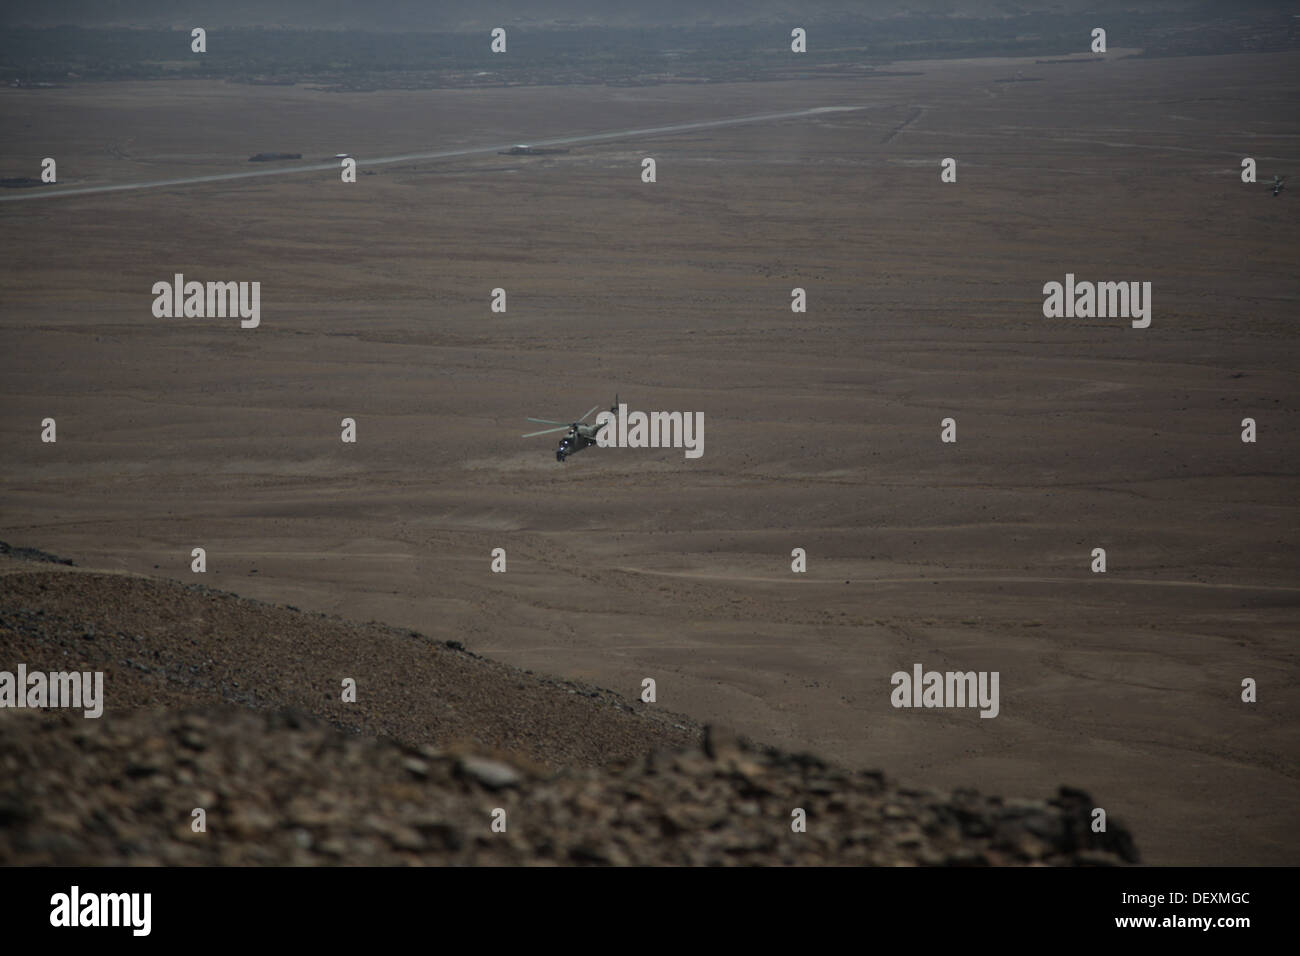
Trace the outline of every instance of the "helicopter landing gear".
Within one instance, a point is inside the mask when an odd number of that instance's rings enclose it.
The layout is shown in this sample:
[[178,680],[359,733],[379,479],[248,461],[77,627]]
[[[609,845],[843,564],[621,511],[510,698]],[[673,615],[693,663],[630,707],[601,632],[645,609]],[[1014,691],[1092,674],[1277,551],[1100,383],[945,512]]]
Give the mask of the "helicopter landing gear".
[[561,451],[557,450],[556,455],[556,460],[561,463],[565,461],[565,454]]

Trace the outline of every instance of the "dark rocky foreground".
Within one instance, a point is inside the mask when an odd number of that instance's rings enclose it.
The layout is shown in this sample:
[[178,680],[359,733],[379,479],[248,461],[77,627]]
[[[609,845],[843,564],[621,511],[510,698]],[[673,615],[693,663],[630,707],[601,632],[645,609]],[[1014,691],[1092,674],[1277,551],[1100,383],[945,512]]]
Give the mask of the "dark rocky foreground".
[[[1064,789],[1050,802],[901,789],[875,772],[852,773],[807,756],[760,748],[623,694],[539,675],[481,658],[456,644],[373,623],[362,625],[175,582],[62,567],[41,552],[10,548],[0,560],[0,670],[104,671],[104,715],[88,720],[79,709],[0,709],[0,865],[266,864],[1068,865],[1136,862],[1130,834],[1113,819],[1104,835],[1089,830],[1092,802],[1084,792]],[[358,703],[339,702],[342,675],[358,678]],[[206,811],[206,833],[192,831],[195,808]],[[806,833],[791,829],[795,809],[806,814]],[[505,832],[491,828],[496,809],[505,810]]]
[[[0,724],[0,860],[12,864],[416,864],[921,865],[1110,864],[1137,860],[1130,834],[1113,822],[1105,834],[1090,833],[1088,795],[1065,789],[1051,802],[1001,800],[966,791],[946,794],[901,789],[873,773],[849,773],[812,758],[756,749],[723,733],[709,733],[704,749],[648,757],[623,768],[536,772],[495,760],[348,734],[293,714],[268,714],[227,707],[161,715],[147,712],[98,721],[50,713],[12,712]],[[207,832],[192,831],[193,809],[205,809]],[[807,831],[792,832],[793,809],[806,811]],[[505,810],[505,833],[491,829],[495,809]]]

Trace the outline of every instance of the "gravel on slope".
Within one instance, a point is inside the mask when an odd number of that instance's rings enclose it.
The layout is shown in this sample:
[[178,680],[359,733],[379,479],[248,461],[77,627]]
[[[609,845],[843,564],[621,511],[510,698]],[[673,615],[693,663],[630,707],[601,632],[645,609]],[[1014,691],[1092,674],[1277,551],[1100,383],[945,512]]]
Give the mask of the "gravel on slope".
[[[32,671],[103,671],[106,714],[145,707],[169,709],[224,702],[265,710],[285,708],[319,717],[346,731],[389,737],[411,744],[458,743],[549,766],[601,766],[612,761],[637,759],[656,748],[676,749],[698,743],[702,728],[690,719],[639,701],[637,685],[625,694],[538,674],[479,657],[449,637],[443,640],[375,623],[363,624],[248,599],[202,586],[128,575],[97,573],[11,561],[0,567],[0,670],[13,671],[20,661]],[[356,702],[342,701],[344,678],[356,681]]]
[[[897,788],[877,773],[844,771],[811,757],[755,748],[724,732],[710,732],[702,749],[657,754],[621,767],[547,773],[465,753],[347,734],[307,717],[226,707],[167,714],[145,712],[88,720],[63,712],[13,712],[0,726],[0,862],[29,865],[341,864],[928,865],[1114,864],[1138,859],[1129,833],[1113,820],[1101,835],[1087,826],[1092,803],[1085,793],[1064,789],[1054,801],[1002,800],[967,791],[946,794]],[[806,814],[806,832],[796,832],[791,823],[800,808]],[[204,810],[205,832],[193,830],[194,810]],[[504,820],[504,833],[493,830],[493,819]]]

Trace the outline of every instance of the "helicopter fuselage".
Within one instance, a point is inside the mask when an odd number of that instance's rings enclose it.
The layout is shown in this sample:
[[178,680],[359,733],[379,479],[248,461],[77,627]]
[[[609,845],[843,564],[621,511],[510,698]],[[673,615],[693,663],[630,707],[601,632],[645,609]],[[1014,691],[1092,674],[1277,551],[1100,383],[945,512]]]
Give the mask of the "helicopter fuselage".
[[570,455],[575,454],[587,447],[596,443],[596,435],[604,425],[599,426],[591,425],[577,425],[569,430],[560,441],[556,453],[556,460],[562,462]]

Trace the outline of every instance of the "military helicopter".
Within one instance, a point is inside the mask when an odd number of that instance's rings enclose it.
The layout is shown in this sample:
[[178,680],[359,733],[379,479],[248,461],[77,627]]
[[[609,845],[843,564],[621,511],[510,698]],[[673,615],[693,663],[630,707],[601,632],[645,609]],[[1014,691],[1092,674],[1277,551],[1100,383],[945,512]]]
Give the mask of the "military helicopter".
[[1288,177],[1275,175],[1271,184],[1272,194],[1275,197],[1279,195],[1284,189],[1284,184],[1287,178]]
[[[523,435],[524,438],[564,431],[565,435],[560,441],[556,454],[557,463],[565,461],[566,457],[596,443],[597,436],[609,423],[605,422],[598,425],[585,423],[586,419],[600,407],[594,405],[589,411],[576,421],[567,423],[529,417],[525,419],[532,422],[557,426]],[[610,411],[617,414],[619,402],[617,395]]]

